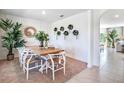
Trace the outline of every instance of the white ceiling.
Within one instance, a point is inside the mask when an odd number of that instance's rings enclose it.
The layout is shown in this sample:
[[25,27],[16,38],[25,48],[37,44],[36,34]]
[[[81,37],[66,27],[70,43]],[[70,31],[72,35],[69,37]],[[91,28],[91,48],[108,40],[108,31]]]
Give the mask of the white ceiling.
[[[87,11],[87,9],[2,9],[1,8],[0,13],[12,15],[23,17],[35,19],[48,22],[54,22],[61,19],[74,15],[82,12]],[[44,16],[42,13],[43,10],[47,11],[46,12],[46,13]],[[61,18],[60,15],[64,15],[65,16]]]
[[[102,15],[100,20],[101,26],[99,27],[104,28],[111,27],[120,26],[124,26],[124,9],[113,9],[111,10],[112,9],[108,10],[103,14],[103,17]],[[117,17],[116,19],[115,15],[119,15],[118,19]]]

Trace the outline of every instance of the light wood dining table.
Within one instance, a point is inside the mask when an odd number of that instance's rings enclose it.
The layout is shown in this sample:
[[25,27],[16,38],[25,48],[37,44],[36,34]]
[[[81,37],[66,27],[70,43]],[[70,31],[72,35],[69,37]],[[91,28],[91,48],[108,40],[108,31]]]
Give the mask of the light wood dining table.
[[[28,46],[25,48],[31,49],[33,52],[34,53],[38,55],[45,56],[47,56],[49,54],[54,54],[59,53],[65,51],[63,50],[58,48],[52,47],[45,48],[36,46]],[[42,69],[40,67],[39,71],[42,72]]]
[[35,54],[44,56],[50,54],[60,53],[61,52],[65,50],[63,50],[58,48],[52,47],[45,48],[36,46],[28,46],[27,48],[31,49]]

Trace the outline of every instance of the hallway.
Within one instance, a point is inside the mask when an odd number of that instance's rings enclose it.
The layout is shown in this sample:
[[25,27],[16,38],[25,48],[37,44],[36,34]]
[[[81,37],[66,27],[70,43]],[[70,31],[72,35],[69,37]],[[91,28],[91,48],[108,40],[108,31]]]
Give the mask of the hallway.
[[70,83],[101,83],[99,82],[104,83],[124,83],[124,54],[122,53],[117,52],[113,49],[109,49],[109,48],[101,52],[100,58],[101,62],[100,60],[101,65],[99,69],[98,67],[89,68],[81,72],[77,75],[72,78],[72,79],[67,82]]

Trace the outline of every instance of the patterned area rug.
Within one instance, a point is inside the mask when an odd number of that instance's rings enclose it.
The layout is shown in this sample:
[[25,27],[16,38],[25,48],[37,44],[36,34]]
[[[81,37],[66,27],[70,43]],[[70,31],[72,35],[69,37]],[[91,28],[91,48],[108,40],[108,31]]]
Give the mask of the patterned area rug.
[[64,76],[63,71],[59,71],[55,73],[55,80],[52,80],[52,73],[49,69],[47,74],[45,73],[43,74],[38,71],[38,69],[37,69],[30,71],[29,76],[29,80],[26,80],[26,76],[23,71],[22,68],[20,68],[18,60],[18,58],[14,59],[16,60],[10,61],[5,61],[7,60],[0,61],[0,83],[63,83],[67,81],[80,72],[87,67],[87,64],[83,62],[67,57],[66,72],[66,73]]

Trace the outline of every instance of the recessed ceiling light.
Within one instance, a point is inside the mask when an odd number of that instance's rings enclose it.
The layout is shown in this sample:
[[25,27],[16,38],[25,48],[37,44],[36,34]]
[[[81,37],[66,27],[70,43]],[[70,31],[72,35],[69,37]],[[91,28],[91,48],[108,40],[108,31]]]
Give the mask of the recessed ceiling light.
[[115,18],[119,18],[119,15],[117,14],[116,13]]
[[45,10],[43,10],[42,13],[44,16],[46,14]]
[[64,15],[60,15],[60,17],[64,17]]
[[91,12],[91,10],[86,11],[89,12]]

